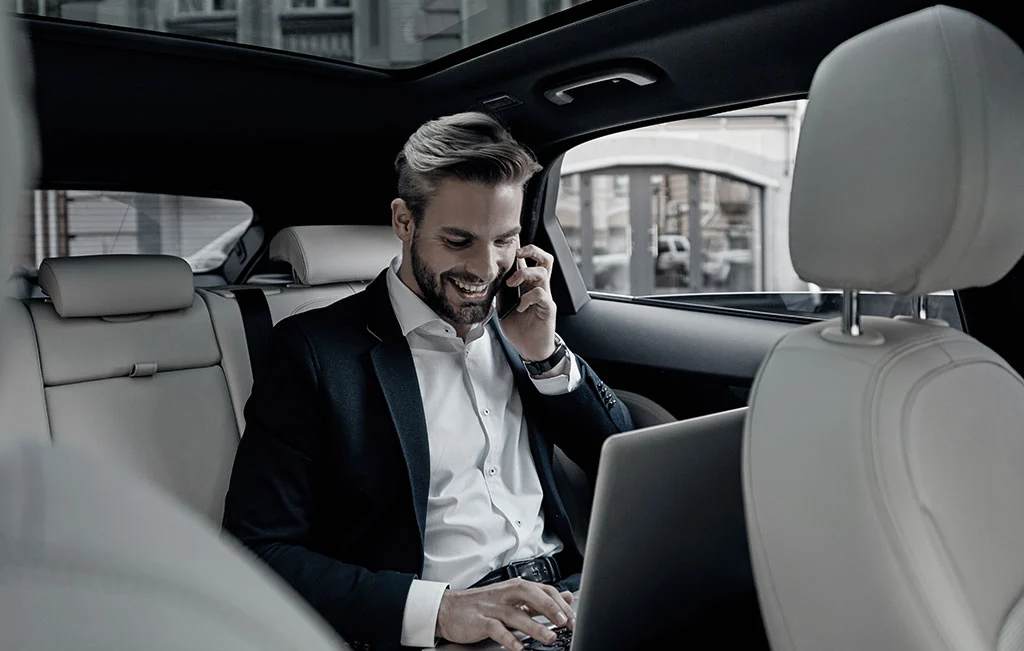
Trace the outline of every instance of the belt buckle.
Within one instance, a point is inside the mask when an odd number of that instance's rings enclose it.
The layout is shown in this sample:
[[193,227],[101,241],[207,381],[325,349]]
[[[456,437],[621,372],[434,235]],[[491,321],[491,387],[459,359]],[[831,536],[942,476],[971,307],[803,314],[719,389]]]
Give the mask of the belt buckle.
[[551,572],[544,572],[547,567],[545,558],[538,558],[519,562],[514,565],[517,575],[525,580],[541,583],[545,582],[545,575]]

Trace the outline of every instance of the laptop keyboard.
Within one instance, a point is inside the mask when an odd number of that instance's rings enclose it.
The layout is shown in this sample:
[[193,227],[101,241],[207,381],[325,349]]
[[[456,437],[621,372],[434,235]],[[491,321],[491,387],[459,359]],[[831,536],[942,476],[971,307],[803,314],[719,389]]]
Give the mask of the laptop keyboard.
[[556,634],[557,638],[553,644],[546,644],[538,640],[531,638],[526,638],[523,642],[525,651],[568,651],[572,638],[572,631],[564,627],[552,629]]

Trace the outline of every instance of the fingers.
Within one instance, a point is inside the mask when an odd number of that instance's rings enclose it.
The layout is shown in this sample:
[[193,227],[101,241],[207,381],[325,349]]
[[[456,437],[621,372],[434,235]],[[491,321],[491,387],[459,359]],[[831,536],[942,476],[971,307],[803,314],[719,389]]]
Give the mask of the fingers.
[[566,604],[557,590],[550,586],[520,580],[516,586],[515,592],[519,602],[524,603],[534,613],[542,615],[558,626],[564,626],[568,624],[573,614],[571,608]]
[[575,614],[571,607],[572,596],[569,592],[561,593],[551,585],[543,585],[542,587],[555,603],[559,606],[561,614],[565,617],[565,621],[560,621],[553,619],[548,615],[548,619],[560,626],[568,626],[572,628],[574,622]]
[[519,651],[523,650],[523,645],[513,633],[498,619],[491,618],[485,624],[485,632],[488,638],[510,650]]
[[534,260],[538,266],[550,272],[553,266],[554,259],[552,255],[534,245],[530,244],[520,248],[517,252],[517,257]]
[[543,287],[537,287],[523,294],[520,299],[520,302],[517,308],[517,312],[521,313],[535,305],[538,306],[537,317],[544,319],[550,318],[554,311],[554,303],[550,296],[549,292]]
[[539,286],[546,287],[548,283],[550,275],[548,270],[542,267],[524,267],[515,272],[509,279],[507,285],[514,287],[524,285],[531,287]]
[[557,637],[555,633],[545,625],[535,620],[529,615],[519,608],[514,606],[503,606],[494,613],[495,618],[501,621],[506,628],[520,632],[548,644],[554,642]]

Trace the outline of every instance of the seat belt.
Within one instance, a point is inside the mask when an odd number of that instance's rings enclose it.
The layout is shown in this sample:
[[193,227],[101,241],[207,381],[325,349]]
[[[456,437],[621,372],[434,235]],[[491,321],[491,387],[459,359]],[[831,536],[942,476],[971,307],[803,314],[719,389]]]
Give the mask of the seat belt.
[[258,288],[243,288],[232,290],[240,310],[245,334],[254,384],[263,377],[267,364],[267,350],[273,326],[273,321],[266,296],[263,290]]

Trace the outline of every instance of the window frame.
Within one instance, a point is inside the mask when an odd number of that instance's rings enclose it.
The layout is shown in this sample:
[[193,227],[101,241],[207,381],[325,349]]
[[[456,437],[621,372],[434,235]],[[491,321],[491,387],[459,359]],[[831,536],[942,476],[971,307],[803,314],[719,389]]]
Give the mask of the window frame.
[[[835,316],[817,316],[796,313],[786,314],[777,312],[704,304],[694,301],[673,301],[657,296],[633,296],[592,290],[587,287],[557,216],[557,206],[565,157],[570,150],[593,139],[681,120],[711,117],[741,109],[755,109],[779,101],[806,99],[806,94],[762,102],[749,102],[729,108],[721,108],[689,114],[664,117],[637,124],[623,125],[563,144],[538,176],[540,182],[534,183],[533,213],[537,218],[537,243],[548,250],[555,257],[556,267],[552,277],[552,291],[558,305],[566,314],[577,314],[590,300],[599,300],[644,305],[662,308],[804,325],[830,320]],[[949,325],[966,333],[968,329],[961,300],[961,291],[947,291],[952,295],[959,323]],[[764,243],[767,214],[765,207],[764,186],[757,202],[761,224],[760,245]],[[729,292],[746,295],[760,293],[767,295],[793,294],[797,292],[762,291],[758,292]],[[568,193],[578,194],[583,184],[574,181]],[[687,296],[711,295],[716,292],[695,292]],[[792,160],[790,160],[787,173],[792,174]],[[828,295],[836,292],[829,290],[822,290]],[[762,255],[761,266],[765,265]]]

